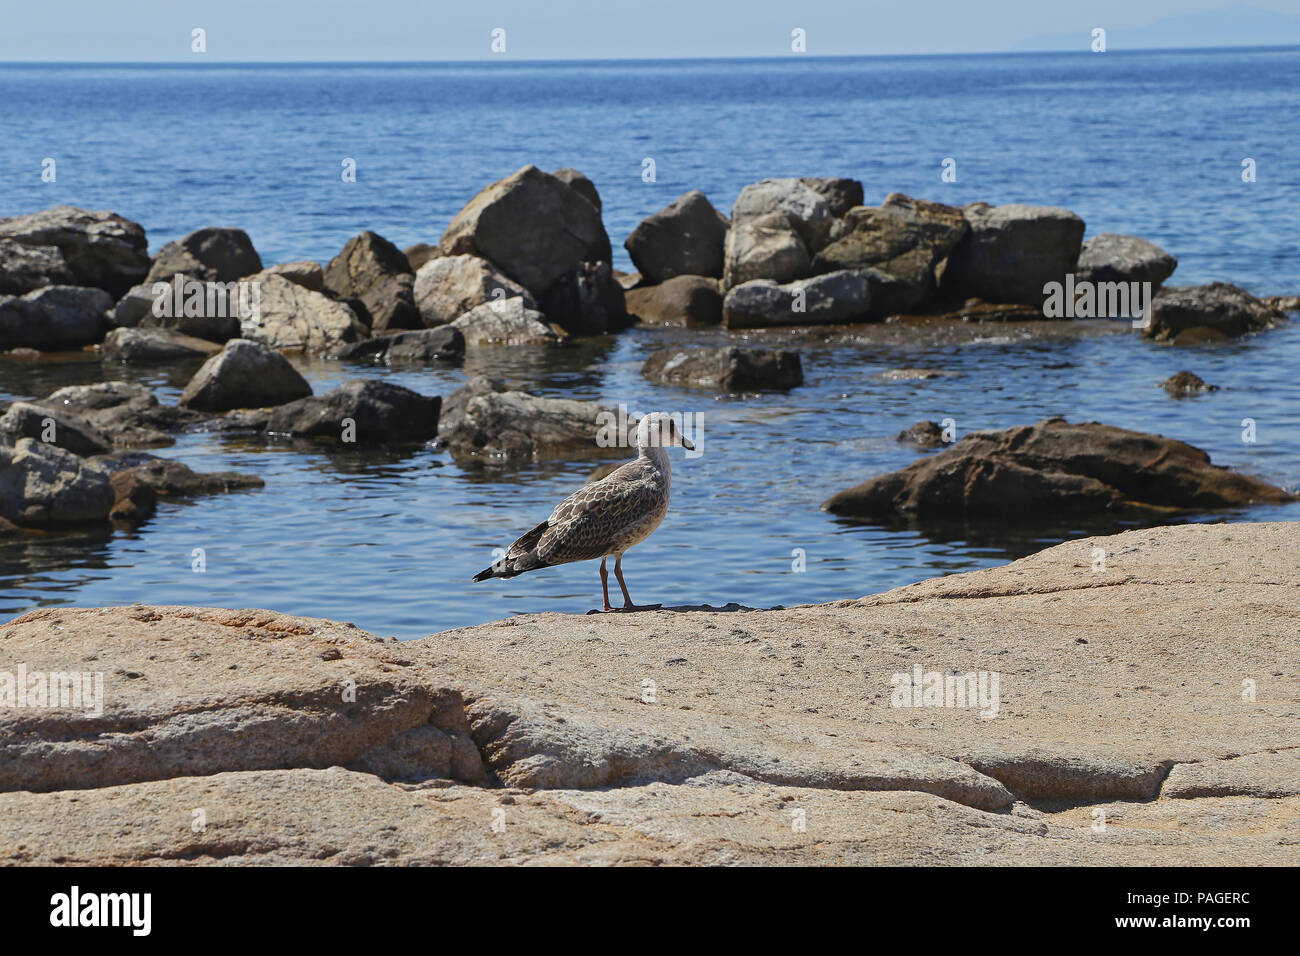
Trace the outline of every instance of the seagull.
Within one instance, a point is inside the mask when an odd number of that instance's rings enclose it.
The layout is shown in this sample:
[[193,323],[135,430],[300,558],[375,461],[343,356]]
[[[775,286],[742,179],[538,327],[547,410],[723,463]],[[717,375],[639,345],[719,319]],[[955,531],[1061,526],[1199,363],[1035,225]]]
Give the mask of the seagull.
[[[597,481],[591,482],[561,501],[548,518],[513,543],[502,558],[473,577],[475,582],[495,577],[510,578],[529,571],[566,563],[601,558],[600,572],[605,612],[655,610],[663,605],[634,606],[622,574],[621,559],[625,552],[655,531],[668,511],[671,469],[666,447],[676,445],[694,451],[694,444],[684,437],[672,416],[656,411],[639,420],[636,435],[638,456]],[[614,572],[624,598],[623,608],[613,608],[609,600],[607,557],[615,557]]]

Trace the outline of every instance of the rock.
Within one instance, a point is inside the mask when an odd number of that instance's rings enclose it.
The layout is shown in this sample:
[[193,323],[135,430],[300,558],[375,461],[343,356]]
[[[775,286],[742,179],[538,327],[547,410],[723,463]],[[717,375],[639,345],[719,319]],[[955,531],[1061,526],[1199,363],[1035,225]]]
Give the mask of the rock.
[[19,524],[52,524],[88,522],[106,519],[116,499],[108,473],[98,466],[71,452],[51,444],[24,437],[14,441],[0,440],[0,517]]
[[261,282],[260,316],[243,321],[240,337],[257,341],[277,349],[300,349],[315,353],[324,353],[367,337],[368,331],[349,306],[319,293],[314,293],[279,276],[269,276]]
[[993,303],[977,298],[970,298],[958,307],[942,313],[937,317],[944,320],[954,320],[968,323],[1013,322],[1031,322],[1060,321],[1045,319],[1042,305],[1032,305]]
[[268,275],[278,275],[310,291],[317,292],[324,292],[324,271],[318,262],[307,260],[303,260],[273,265],[248,278],[256,280]]
[[623,288],[614,277],[608,261],[583,262],[574,270],[556,280],[540,301],[541,310],[549,323],[572,335],[595,335],[621,331],[630,324]]
[[1197,341],[1221,341],[1268,329],[1285,320],[1285,316],[1241,288],[1231,284],[1215,282],[1207,285],[1184,287],[1165,287],[1155,294],[1151,309],[1151,320],[1143,330],[1144,337],[1176,344],[1191,344]]
[[886,310],[876,312],[880,316],[913,310],[934,294],[936,269],[948,258],[966,234],[968,226],[959,208],[893,193],[878,208],[856,207],[836,227],[831,242],[815,256],[811,268],[816,274],[845,269],[874,270],[884,274],[880,283],[889,290],[877,297]]
[[411,270],[418,275],[419,270],[431,260],[441,255],[438,245],[425,243],[416,243],[403,250]]
[[870,307],[870,287],[866,276],[856,271],[845,270],[781,285],[769,280],[756,280],[733,288],[727,293],[723,303],[723,326],[730,329],[759,328],[777,326],[834,324],[866,320]]
[[487,260],[473,255],[454,255],[432,259],[421,267],[414,281],[414,296],[423,324],[429,327],[450,323],[478,306],[511,298],[520,298],[527,309],[537,310],[537,302],[525,288],[508,277]]
[[349,381],[325,395],[300,399],[275,409],[267,424],[267,432],[295,437],[328,439],[366,444],[424,442],[437,436],[441,399],[436,396],[424,396],[404,387],[383,380]]
[[[579,171],[570,167],[565,167],[554,171],[551,175],[563,182],[589,202],[599,213],[602,209],[602,203],[595,185],[589,178]],[[604,258],[608,259],[608,253]]]
[[1220,387],[1207,383],[1197,375],[1188,371],[1180,371],[1167,379],[1162,383],[1162,387],[1171,394],[1179,397],[1206,392],[1218,391]]
[[111,470],[115,479],[126,473],[153,491],[156,496],[179,498],[189,498],[238,490],[264,488],[264,481],[259,477],[232,471],[198,473],[179,461],[138,453],[124,455],[120,454],[101,458],[98,463]]
[[130,288],[118,301],[109,314],[110,324],[118,328],[136,328],[145,316],[151,313],[156,297],[153,293],[151,285],[141,284]]
[[136,364],[164,363],[204,358],[220,351],[222,346],[208,340],[186,335],[169,329],[153,328],[114,328],[103,341],[102,354],[106,359]]
[[797,229],[797,222],[783,211],[732,221],[726,236],[723,286],[726,290],[757,279],[765,279],[780,283],[793,281],[810,275],[811,265],[808,250]]
[[183,274],[176,273],[170,282],[159,282],[131,289],[113,311],[113,322],[120,326],[167,330],[221,344],[239,335],[242,321],[256,321],[260,309],[262,280],[255,285],[233,280],[219,282],[175,277]]
[[1155,244],[1138,237],[1114,234],[1101,234],[1085,241],[1082,245],[1075,271],[1077,281],[1106,282],[1150,282],[1155,290],[1174,272],[1178,261]]
[[944,370],[919,368],[895,368],[880,373],[880,378],[885,381],[916,381],[931,380],[955,375],[956,373]]
[[630,234],[624,244],[633,262],[649,283],[659,283],[681,276],[722,277],[728,220],[716,210],[702,192],[694,190],[682,195],[672,203],[642,221]]
[[767,389],[786,390],[803,384],[803,374],[799,354],[794,351],[727,347],[712,349],[662,349],[650,354],[641,371],[646,378],[666,384],[743,391]]
[[1282,312],[1295,312],[1300,311],[1300,296],[1269,296],[1260,300],[1270,307]]
[[864,519],[880,519],[902,515],[924,520],[986,519],[1014,525],[1053,515],[1106,515],[1117,521],[1135,513],[1176,510],[1196,512],[1260,502],[1281,503],[1297,500],[1296,496],[1266,482],[1211,464],[1207,453],[1179,441],[1095,423],[1071,424],[1058,417],[1029,426],[971,433],[944,452],[918,461],[902,470],[878,476],[829,498],[821,507],[835,514]]
[[338,255],[324,269],[324,284],[327,291],[341,299],[360,298],[371,318],[371,327],[376,331],[420,328],[422,324],[413,293],[414,275],[404,254],[393,244],[372,231],[365,231],[349,240]]
[[109,514],[110,518],[137,524],[152,515],[156,509],[158,494],[155,489],[145,482],[130,469],[125,469],[112,474],[110,479],[115,496],[115,500]]
[[811,184],[812,180],[792,179],[765,179],[742,189],[732,209],[731,219],[733,228],[742,222],[777,213],[783,213],[789,217],[810,254],[816,253],[825,245],[835,218],[823,193],[825,180],[815,181],[824,185],[814,188]]
[[896,436],[897,441],[916,445],[925,448],[940,447],[945,444],[942,428],[936,423],[928,420],[916,423]]
[[970,230],[950,255],[943,279],[943,287],[965,297],[978,297],[995,302],[1042,306],[1045,297],[1044,286],[1049,282],[1064,283],[1066,274],[1075,272],[1085,227],[1083,219],[1062,208],[1014,204],[997,207],[975,202],[962,208]]
[[642,284],[642,278],[640,273],[625,273],[619,270],[615,269],[611,271],[615,278],[626,292],[638,287]]
[[602,431],[604,422],[618,419],[616,411],[595,403],[570,399],[544,398],[517,391],[504,391],[499,384],[481,378],[473,381],[449,398],[450,415],[438,441],[460,461],[478,461],[491,460],[512,463],[557,458],[583,458],[607,455],[632,456],[625,428],[621,435],[606,436]]
[[493,346],[556,345],[561,340],[557,331],[546,322],[546,316],[525,306],[521,298],[510,298],[481,305],[464,314],[449,326],[462,333],[467,347]]
[[385,361],[390,364],[418,364],[436,361],[450,361],[463,357],[465,350],[465,340],[459,329],[448,326],[440,326],[435,328],[394,333],[365,340],[344,347],[329,357],[341,360],[358,360]]
[[152,391],[143,385],[121,381],[113,381],[80,386],[70,386],[57,390],[38,404],[63,409],[86,419],[103,434],[109,436],[114,444],[120,446],[165,445],[174,441],[170,433],[203,419],[201,413],[177,407],[161,405]]
[[13,239],[0,238],[0,294],[13,295],[22,295],[39,288],[51,285],[74,285],[76,280],[57,246],[30,245]]
[[[475,254],[488,259],[536,296],[543,295],[557,279],[575,268],[609,240],[597,209],[577,191],[555,177],[530,165],[480,191],[455,217],[443,235],[439,246],[443,255]],[[608,254],[595,258],[610,259]]]
[[238,408],[252,408],[282,405],[313,394],[311,387],[293,365],[280,353],[260,343],[242,339],[233,339],[221,351],[207,360],[186,386],[178,402],[181,406],[209,412],[220,412]]
[[863,206],[864,196],[862,182],[847,178],[804,178],[800,181],[822,197],[826,202],[831,215],[837,218],[845,216],[852,208]]
[[109,295],[100,289],[69,286],[48,286],[20,296],[0,296],[0,350],[23,347],[49,351],[76,349],[102,341],[108,329],[107,313],[113,303]]
[[718,280],[702,276],[679,275],[660,284],[633,289],[625,293],[625,301],[628,312],[638,317],[645,325],[697,326],[711,326],[720,324],[722,317],[722,302],[721,285]]
[[139,224],[107,211],[89,211],[70,206],[58,206],[35,213],[0,219],[0,239],[11,239],[30,246],[57,247],[75,280],[73,284],[103,289],[114,298],[120,297],[132,286],[143,281],[149,269],[145,231]]
[[246,232],[242,228],[208,227],[194,231],[181,239],[165,244],[154,257],[144,284],[172,281],[178,272],[187,278],[208,282],[231,282],[261,271],[262,262]]
[[4,435],[10,442],[23,437],[52,444],[75,454],[84,457],[104,453],[111,447],[111,440],[88,420],[58,405],[49,406],[19,401],[12,403],[0,418],[0,435]]

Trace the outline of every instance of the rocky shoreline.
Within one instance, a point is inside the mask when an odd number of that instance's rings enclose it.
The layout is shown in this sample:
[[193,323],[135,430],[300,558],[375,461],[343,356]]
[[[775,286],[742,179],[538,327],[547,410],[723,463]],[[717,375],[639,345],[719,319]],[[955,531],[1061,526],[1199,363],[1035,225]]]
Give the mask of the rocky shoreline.
[[[944,864],[1295,865],[1300,828],[1300,770],[1294,736],[1300,657],[1291,635],[1300,551],[1295,524],[1188,524],[1071,541],[1003,567],[934,579],[858,600],[774,610],[680,608],[633,615],[525,615],[398,644],[336,622],[259,611],[150,607],[34,610],[0,627],[5,660],[31,673],[100,672],[103,708],[6,707],[0,737],[0,860],[10,864],[742,864],[785,863]],[[995,676],[993,695],[961,707],[898,688],[914,672]]]

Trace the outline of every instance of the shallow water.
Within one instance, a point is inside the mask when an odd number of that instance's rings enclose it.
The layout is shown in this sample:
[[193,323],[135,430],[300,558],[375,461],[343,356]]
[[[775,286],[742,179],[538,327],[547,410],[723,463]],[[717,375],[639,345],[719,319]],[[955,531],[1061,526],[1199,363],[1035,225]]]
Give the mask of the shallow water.
[[[615,247],[638,220],[690,188],[702,188],[724,210],[744,184],[767,175],[843,174],[863,179],[869,203],[896,189],[944,201],[1043,201],[1075,208],[1095,232],[1124,231],[1152,238],[1180,258],[1176,283],[1231,279],[1261,294],[1300,291],[1300,163],[1293,146],[1300,113],[1300,51],[516,66],[268,67],[0,67],[0,119],[24,135],[0,140],[0,211],[25,212],[58,202],[118,210],[148,227],[151,248],[205,224],[245,227],[267,262],[330,257],[352,233],[372,227],[400,244],[431,240],[477,188],[525,163],[578,166],[597,182]],[[1300,324],[1237,343],[1180,350],[1145,343],[1131,333],[1048,341],[1017,341],[1014,327],[989,327],[986,340],[944,347],[802,346],[807,385],[788,393],[732,398],[650,384],[639,375],[641,360],[660,344],[715,341],[719,333],[640,329],[559,351],[487,350],[462,367],[397,370],[315,361],[298,363],[318,393],[352,376],[383,376],[426,393],[445,395],[480,371],[535,392],[704,415],[701,458],[674,457],[673,508],[659,531],[624,561],[632,597],[641,602],[784,605],[858,596],[938,574],[990,566],[1091,529],[1066,525],[1011,532],[988,529],[892,529],[841,522],[817,509],[828,495],[918,455],[892,436],[917,420],[955,418],[960,433],[1063,415],[1176,436],[1208,450],[1215,460],[1293,488],[1300,486],[1300,432],[1296,425]],[[582,481],[600,460],[551,462],[510,470],[462,469],[443,451],[336,450],[196,433],[159,452],[202,470],[235,469],[264,477],[266,488],[164,505],[137,531],[42,537],[0,545],[0,613],[16,613],[39,604],[173,603],[263,607],[353,621],[379,633],[411,638],[520,611],[582,611],[600,604],[596,564],[584,563],[476,585],[468,579]],[[194,367],[120,370],[87,359],[34,365],[0,360],[0,396],[36,397],[64,384],[134,376],[173,401]],[[1175,401],[1158,384],[1187,367],[1223,390]],[[956,375],[919,382],[886,382],[878,373],[901,365],[948,369]],[[1227,517],[1252,520],[1300,517],[1291,507],[1248,508]],[[57,185],[36,180],[42,155],[60,156]],[[943,156],[958,157],[959,183],[940,184],[937,165]],[[359,158],[360,182],[338,183],[341,156]],[[1241,157],[1257,159],[1259,182],[1240,182]],[[658,182],[641,182],[643,157],[656,158]],[[1242,418],[1257,421],[1257,442],[1242,442]],[[192,549],[206,550],[206,573],[191,572]],[[806,552],[806,572],[792,571],[794,549]]]

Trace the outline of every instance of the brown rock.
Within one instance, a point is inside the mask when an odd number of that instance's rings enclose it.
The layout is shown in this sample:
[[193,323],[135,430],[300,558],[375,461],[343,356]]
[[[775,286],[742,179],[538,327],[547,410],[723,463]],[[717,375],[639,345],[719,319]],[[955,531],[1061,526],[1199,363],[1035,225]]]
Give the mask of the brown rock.
[[719,280],[702,276],[680,275],[659,284],[630,289],[625,295],[626,309],[647,325],[692,326],[712,326],[721,323],[723,299]]

